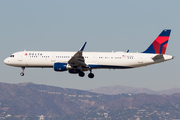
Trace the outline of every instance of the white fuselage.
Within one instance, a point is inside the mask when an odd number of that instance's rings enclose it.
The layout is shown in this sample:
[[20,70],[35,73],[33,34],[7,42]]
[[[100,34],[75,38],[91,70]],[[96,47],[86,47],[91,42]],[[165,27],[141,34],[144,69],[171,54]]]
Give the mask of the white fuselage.
[[[83,56],[86,64],[90,66],[91,66],[92,69],[103,68],[114,69],[133,68],[138,67],[145,66],[157,63],[162,62],[173,59],[173,56],[169,55],[163,55],[163,58],[157,59],[153,59],[157,54],[137,53],[116,52],[115,52],[83,52]],[[53,67],[54,63],[58,63],[56,62],[63,63],[67,63],[76,52],[59,52],[41,51],[24,51],[20,52],[17,52],[11,55],[11,57],[6,58],[4,61],[4,63],[11,66],[20,67]]]

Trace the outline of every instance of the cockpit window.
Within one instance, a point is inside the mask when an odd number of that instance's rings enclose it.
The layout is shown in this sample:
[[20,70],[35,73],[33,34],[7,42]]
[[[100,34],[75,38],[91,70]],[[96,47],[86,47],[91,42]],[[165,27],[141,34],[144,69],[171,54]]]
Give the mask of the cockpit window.
[[14,55],[9,56],[12,57],[14,57]]

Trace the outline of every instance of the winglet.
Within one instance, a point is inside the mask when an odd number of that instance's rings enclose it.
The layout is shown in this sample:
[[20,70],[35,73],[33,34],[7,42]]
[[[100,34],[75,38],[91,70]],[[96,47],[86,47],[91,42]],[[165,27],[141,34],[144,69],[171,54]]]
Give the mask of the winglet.
[[83,51],[87,42],[86,41],[82,47],[81,47],[79,51]]

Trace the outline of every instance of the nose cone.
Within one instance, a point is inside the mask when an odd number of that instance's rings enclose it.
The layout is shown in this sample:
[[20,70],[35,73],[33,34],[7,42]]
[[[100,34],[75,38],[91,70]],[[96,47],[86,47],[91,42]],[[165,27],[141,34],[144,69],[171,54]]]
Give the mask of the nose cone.
[[7,57],[4,61],[4,62],[7,66],[9,63],[9,61]]

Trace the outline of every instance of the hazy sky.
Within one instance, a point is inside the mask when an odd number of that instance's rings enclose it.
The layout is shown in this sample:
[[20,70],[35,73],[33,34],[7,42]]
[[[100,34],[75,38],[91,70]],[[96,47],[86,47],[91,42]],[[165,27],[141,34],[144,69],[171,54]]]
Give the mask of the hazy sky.
[[[0,2],[0,48],[1,54],[0,61],[0,82],[12,83],[31,82],[38,84],[43,84],[57,86],[65,88],[71,88],[87,90],[105,86],[121,85],[135,87],[143,87],[155,90],[162,90],[180,86],[180,50],[179,46],[180,42],[180,6],[180,0],[153,0],[149,1],[139,0],[98,0],[94,1],[76,0],[63,0],[65,1],[55,0],[52,1],[48,0],[4,0]],[[130,52],[141,52],[145,50],[160,33],[164,29],[172,29],[166,53],[167,54],[175,56],[175,59],[166,62],[145,67],[123,70],[92,70],[96,77],[93,79],[89,79],[87,75],[90,72],[86,72],[86,77],[81,78],[77,75],[70,74],[67,72],[56,72],[50,68],[43,69],[39,68],[25,68],[25,76],[20,77],[21,68],[11,67],[4,64],[3,60],[14,52],[26,50],[45,51],[77,51],[86,40],[88,42],[84,51],[98,51],[102,52],[121,51],[126,51],[130,48]]]

